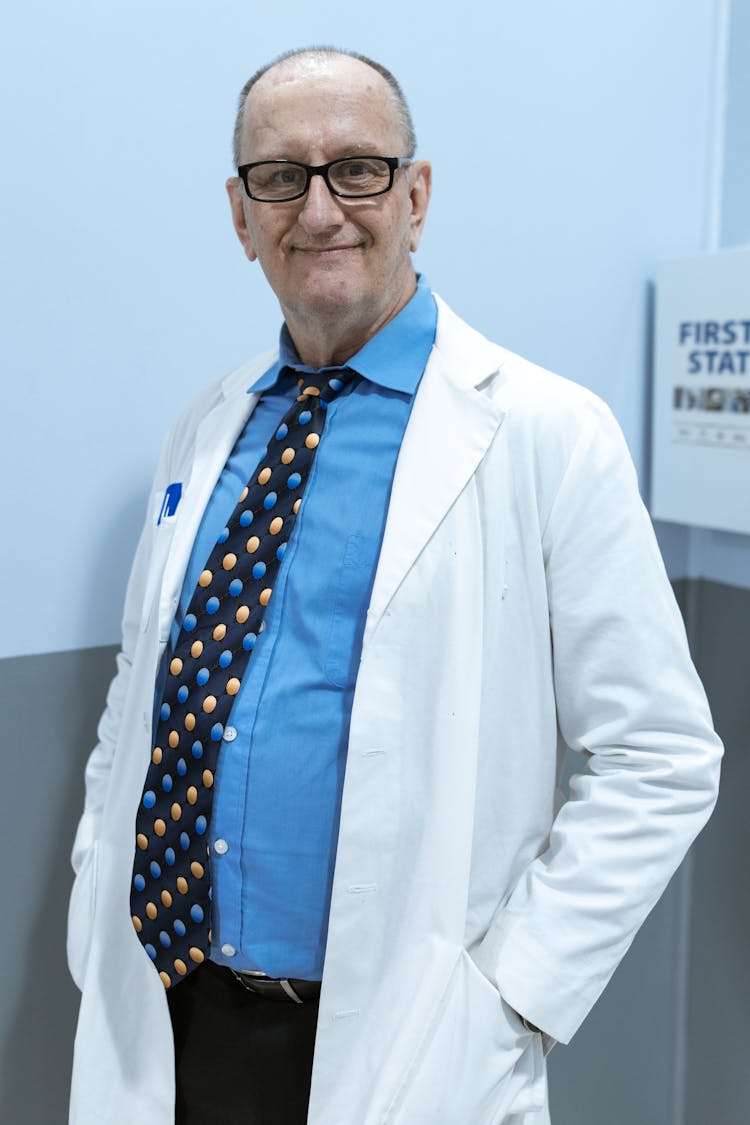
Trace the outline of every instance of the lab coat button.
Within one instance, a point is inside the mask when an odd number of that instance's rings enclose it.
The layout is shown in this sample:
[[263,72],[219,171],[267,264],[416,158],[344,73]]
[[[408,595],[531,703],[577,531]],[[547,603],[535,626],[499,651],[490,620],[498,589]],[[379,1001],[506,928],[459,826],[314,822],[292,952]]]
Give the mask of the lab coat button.
[[237,736],[237,730],[232,726],[226,726],[224,730],[223,737],[223,741],[227,742],[231,742],[235,740]]
[[235,956],[236,952],[235,947],[228,943],[226,943],[221,946],[221,951],[223,955],[227,957],[231,957]]
[[220,838],[215,841],[213,846],[215,852],[219,855],[224,855],[228,852],[229,846],[226,840],[222,838]]

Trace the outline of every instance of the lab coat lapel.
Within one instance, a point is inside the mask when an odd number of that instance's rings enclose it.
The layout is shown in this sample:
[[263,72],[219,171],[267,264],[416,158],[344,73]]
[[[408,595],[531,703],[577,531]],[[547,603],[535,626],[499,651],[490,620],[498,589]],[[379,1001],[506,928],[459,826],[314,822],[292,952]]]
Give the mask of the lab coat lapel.
[[463,488],[475,472],[504,417],[504,412],[481,388],[502,365],[502,352],[461,322],[439,301],[438,337],[417,393],[397,463],[383,540],[365,628],[364,645],[368,643],[394,594]]

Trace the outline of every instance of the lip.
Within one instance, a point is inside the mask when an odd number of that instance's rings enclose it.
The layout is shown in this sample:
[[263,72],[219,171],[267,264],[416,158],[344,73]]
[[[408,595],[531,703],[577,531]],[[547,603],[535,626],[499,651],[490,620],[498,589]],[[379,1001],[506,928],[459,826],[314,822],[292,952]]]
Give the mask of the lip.
[[361,249],[362,244],[349,244],[338,246],[327,246],[317,247],[295,246],[293,251],[301,253],[317,255],[333,255]]

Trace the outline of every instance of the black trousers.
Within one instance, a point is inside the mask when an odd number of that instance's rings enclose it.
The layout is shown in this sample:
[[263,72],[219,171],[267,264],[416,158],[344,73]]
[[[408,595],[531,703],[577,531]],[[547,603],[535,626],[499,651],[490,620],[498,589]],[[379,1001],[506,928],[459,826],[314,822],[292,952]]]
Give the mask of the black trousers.
[[262,998],[244,989],[229,970],[207,961],[166,993],[174,1032],[177,1093],[175,1125],[306,1125],[318,1005],[317,1000],[299,1004],[287,1000]]

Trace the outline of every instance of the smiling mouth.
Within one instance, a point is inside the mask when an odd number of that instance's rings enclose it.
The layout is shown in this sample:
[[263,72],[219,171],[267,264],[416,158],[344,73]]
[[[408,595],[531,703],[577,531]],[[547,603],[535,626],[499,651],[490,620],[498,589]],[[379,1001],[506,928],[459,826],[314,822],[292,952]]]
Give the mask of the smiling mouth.
[[361,244],[349,244],[338,246],[330,246],[312,247],[298,246],[294,247],[295,251],[307,254],[312,254],[323,255],[334,254],[361,249]]

